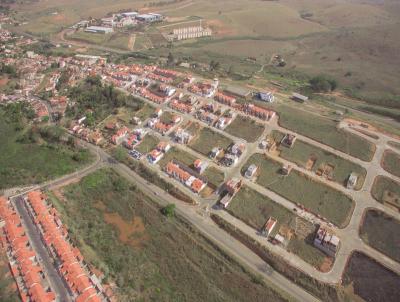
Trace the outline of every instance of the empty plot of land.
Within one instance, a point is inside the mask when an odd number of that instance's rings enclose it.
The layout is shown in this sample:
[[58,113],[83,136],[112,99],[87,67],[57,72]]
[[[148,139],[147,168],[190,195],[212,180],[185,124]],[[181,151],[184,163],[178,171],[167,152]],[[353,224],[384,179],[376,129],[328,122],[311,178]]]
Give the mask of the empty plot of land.
[[332,120],[318,116],[317,115],[294,109],[286,106],[279,109],[279,123],[281,126],[313,139],[364,161],[371,161],[376,148],[376,146],[368,141],[356,135],[337,128],[337,124]]
[[278,232],[289,240],[288,250],[299,256],[300,258],[318,268],[323,264],[326,255],[312,245],[316,229],[312,224],[299,217],[284,207],[258,192],[247,187],[243,187],[234,197],[227,209],[233,215],[257,230],[261,230],[267,220],[271,217],[277,219],[277,223],[271,235],[275,236]]
[[211,151],[214,147],[217,147],[225,149],[233,143],[233,141],[227,137],[214,131],[207,127],[200,130],[199,135],[194,139],[192,143],[190,143],[190,147],[194,150],[206,156],[208,156]]
[[154,149],[157,145],[159,143],[159,139],[156,137],[152,135],[149,134],[145,136],[142,141],[139,145],[135,147],[136,150],[143,154],[147,153]]
[[383,301],[388,302],[397,302],[399,297],[400,280],[400,276],[364,254],[360,252],[354,252],[351,256],[342,278],[344,287],[350,287],[346,290],[352,291],[356,295],[367,301],[374,302],[379,302]]
[[365,214],[364,220],[360,230],[361,237],[367,244],[385,254],[395,260],[400,262],[400,222],[391,216],[388,215],[383,212],[376,210],[368,210]]
[[250,274],[230,258],[225,256],[202,236],[188,228],[186,222],[181,221],[179,217],[168,219],[162,216],[152,200],[135,186],[111,170],[100,170],[82,179],[79,183],[68,186],[63,190],[65,200],[59,200],[54,196],[50,196],[59,211],[64,222],[68,226],[86,261],[105,274],[106,279],[117,285],[114,292],[118,301],[142,300],[167,301],[249,301],[291,301],[291,298],[283,297],[268,286],[254,282]]
[[400,155],[397,153],[390,150],[386,150],[383,157],[382,163],[381,163],[383,168],[388,172],[398,177],[400,177]]
[[281,172],[282,166],[278,163],[261,154],[256,154],[251,157],[243,168],[242,172],[246,170],[249,165],[254,164],[260,168],[260,174],[257,180],[257,183],[271,190],[293,202],[300,204],[314,213],[319,214],[338,226],[343,227],[348,223],[349,217],[353,209],[354,203],[350,197],[322,183],[315,181],[299,172],[292,170],[288,176],[283,176]]
[[148,118],[155,112],[155,108],[152,106],[146,103],[145,103],[143,107],[136,113],[133,115],[143,121],[144,120]]
[[395,148],[399,150],[400,150],[400,143],[392,141],[388,142],[388,144],[394,148]]
[[188,167],[192,167],[194,162],[197,158],[190,154],[176,147],[172,147],[165,155],[160,161],[159,164],[161,168],[164,168],[170,161],[175,160],[188,166]]
[[225,130],[228,133],[234,136],[244,139],[249,142],[254,142],[260,137],[263,132],[265,128],[263,124],[257,122],[251,118],[240,115],[238,115],[234,120]]
[[400,184],[394,181],[389,178],[382,176],[378,176],[375,180],[371,192],[372,196],[379,202],[391,207],[395,208],[396,210],[400,210]]
[[209,184],[213,185],[214,187],[218,187],[224,180],[225,176],[223,172],[220,170],[214,167],[208,167],[204,173],[203,176],[205,176],[207,179]]
[[358,177],[357,183],[355,189],[359,190],[363,185],[367,171],[366,169],[350,161],[324,150],[300,140],[296,140],[292,149],[282,145],[279,147],[281,157],[293,162],[305,168],[316,172],[321,175],[324,174],[329,168],[330,172],[327,176],[330,179],[343,185],[345,185],[351,173],[356,173]]

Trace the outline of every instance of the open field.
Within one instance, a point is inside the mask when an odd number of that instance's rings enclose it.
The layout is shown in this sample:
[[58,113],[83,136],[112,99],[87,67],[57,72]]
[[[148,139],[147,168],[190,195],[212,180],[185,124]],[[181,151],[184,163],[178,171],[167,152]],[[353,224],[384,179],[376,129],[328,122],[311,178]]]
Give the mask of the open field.
[[205,127],[200,130],[199,135],[195,138],[193,140],[189,145],[192,149],[206,156],[209,154],[214,147],[217,147],[225,149],[231,145],[233,141],[227,137],[216,132],[207,127]]
[[298,225],[302,224],[302,228],[308,230],[307,234],[295,235],[290,240],[288,246],[288,250],[297,255],[305,261],[318,268],[320,267],[326,257],[326,255],[312,245],[313,240],[316,227],[300,218],[290,211],[267,197],[247,187],[243,187],[234,197],[227,209],[233,215],[257,230],[261,230],[267,220],[271,217],[275,218],[278,222],[270,236],[275,236],[281,228],[292,229],[296,233]]
[[[18,141],[28,129],[20,130],[16,129],[17,125],[6,121],[4,116],[5,112],[0,108],[0,189],[23,185],[37,184],[49,179],[61,176],[72,172],[93,160],[88,150],[77,151],[60,144],[35,143],[23,142]],[[84,161],[76,160],[80,152]]]
[[265,128],[262,123],[258,123],[251,118],[240,115],[238,115],[234,120],[225,130],[228,133],[234,136],[239,137],[244,139],[248,142],[254,142],[260,137],[263,132]]
[[141,143],[136,147],[134,148],[138,151],[143,154],[145,154],[149,152],[155,148],[159,142],[159,139],[156,137],[150,134],[147,134],[143,139]]
[[91,44],[101,45],[102,46],[125,50],[129,50],[128,44],[129,40],[129,36],[125,34],[119,33],[106,34],[98,33],[90,33],[82,31],[78,31],[66,37],[71,40],[75,40]]
[[102,271],[110,282],[116,282],[117,288],[115,292],[119,300],[126,301],[133,298],[137,300],[172,301],[246,301],[290,301],[276,292],[266,285],[256,283],[250,274],[228,256],[224,255],[197,232],[191,229],[190,225],[178,217],[168,219],[161,215],[158,208],[154,205],[150,197],[146,196],[135,186],[111,170],[100,170],[84,178],[78,183],[65,187],[62,193],[64,197],[62,201],[50,193],[51,199],[59,210],[63,220],[69,228],[72,238],[78,245],[87,262]]
[[374,302],[379,302],[383,301],[388,302],[394,302],[398,301],[398,290],[400,287],[400,276],[386,268],[379,263],[360,252],[354,252],[351,256],[342,278],[343,280],[343,286],[347,287],[347,290],[367,301]]
[[152,106],[146,103],[145,103],[143,107],[138,112],[133,115],[141,120],[142,122],[148,118],[153,114],[154,114],[155,108]]
[[176,147],[172,147],[164,156],[158,163],[161,168],[164,168],[167,164],[169,162],[173,160],[175,160],[184,164],[188,166],[189,167],[193,167],[193,163],[197,158],[190,154]]
[[249,165],[254,164],[259,167],[260,171],[257,183],[266,188],[271,190],[293,202],[300,204],[311,211],[324,217],[339,227],[343,227],[347,224],[354,206],[354,201],[346,195],[328,186],[313,180],[297,171],[292,170],[288,176],[281,175],[281,165],[261,154],[254,154],[243,167],[242,172],[246,171]]
[[367,211],[364,215],[363,223],[360,229],[360,236],[367,244],[393,259],[400,262],[400,222],[394,218],[380,211],[371,209]]
[[397,210],[400,209],[400,183],[398,183],[389,178],[382,176],[378,176],[375,180],[371,192],[372,196],[379,202],[388,205],[394,206]]
[[391,140],[388,144],[393,147],[399,150],[400,150],[400,143],[392,141]]
[[400,177],[400,154],[392,151],[390,150],[386,150],[383,157],[382,162],[382,167],[388,172],[398,177]]
[[325,165],[329,165],[333,170],[329,175],[332,180],[346,186],[349,175],[354,172],[359,176],[355,188],[356,190],[360,190],[364,182],[367,173],[366,169],[352,162],[342,158],[334,154],[297,139],[292,148],[281,145],[279,148],[281,157],[297,164],[302,167],[316,172],[320,169],[322,170],[326,169]]
[[225,176],[223,172],[214,167],[210,166],[209,166],[203,174],[208,180],[208,183],[215,187],[217,187],[223,183],[225,178]]
[[365,161],[371,161],[376,148],[375,145],[356,135],[337,128],[336,122],[330,119],[325,118],[306,112],[293,109],[285,105],[284,110],[279,111],[279,123],[281,126],[313,139],[348,154]]

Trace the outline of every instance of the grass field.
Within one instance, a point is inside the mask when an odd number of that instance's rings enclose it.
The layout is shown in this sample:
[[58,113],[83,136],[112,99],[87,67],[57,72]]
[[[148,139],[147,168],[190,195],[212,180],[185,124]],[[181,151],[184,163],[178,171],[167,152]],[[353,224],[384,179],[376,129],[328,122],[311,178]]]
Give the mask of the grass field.
[[193,163],[197,158],[190,154],[176,147],[172,147],[164,156],[159,162],[160,167],[163,168],[167,165],[167,163],[173,160],[179,161],[180,162],[188,166],[189,167],[193,167]]
[[390,192],[392,199],[396,199],[398,200],[397,204],[397,208],[400,208],[400,183],[398,183],[394,181],[389,178],[383,176],[379,176],[375,179],[371,192],[372,196],[379,202],[381,203],[385,203],[385,198],[387,198],[387,194]]
[[261,230],[266,221],[271,217],[274,217],[278,222],[271,236],[274,236],[279,230],[283,226],[295,229],[300,219],[310,229],[309,238],[295,238],[291,239],[287,249],[300,257],[300,258],[318,268],[323,262],[326,257],[326,255],[312,245],[312,240],[314,236],[315,228],[312,224],[298,217],[292,212],[265,196],[247,187],[243,187],[234,197],[227,209],[231,213],[238,218],[257,230]]
[[0,189],[10,188],[15,186],[35,184],[73,172],[92,161],[93,159],[88,150],[81,151],[87,160],[81,162],[73,159],[76,155],[80,152],[72,149],[60,144],[32,143],[24,143],[16,141],[23,135],[24,130],[15,130],[16,125],[7,123],[4,116],[4,111],[0,109]]
[[367,244],[393,259],[400,262],[400,222],[392,217],[380,211],[376,210],[368,210],[365,214],[363,223],[360,229],[360,236]]
[[17,286],[9,268],[8,260],[3,250],[1,251],[0,252],[0,274],[1,278],[0,283],[0,301],[11,302],[17,302],[21,301],[17,290]]
[[146,103],[145,102],[143,108],[138,111],[138,112],[133,115],[141,120],[142,122],[151,116],[155,112],[155,108],[152,106]]
[[68,39],[75,40],[98,45],[125,50],[129,50],[128,44],[129,40],[129,36],[125,34],[119,33],[106,34],[98,33],[90,33],[82,31],[78,31],[68,36],[67,35]]
[[191,142],[189,146],[194,150],[206,156],[209,154],[214,147],[217,147],[225,149],[231,145],[233,141],[227,137],[214,131],[207,127],[203,127],[200,131],[198,136]]
[[364,161],[371,161],[376,148],[375,145],[356,135],[337,128],[336,124],[333,120],[325,118],[306,112],[283,106],[284,109],[279,111],[279,123],[281,126],[313,139]]
[[203,174],[208,180],[208,183],[215,187],[217,187],[223,183],[225,178],[225,176],[223,172],[215,167],[209,166]]
[[398,290],[400,287],[400,276],[386,268],[382,265],[371,258],[360,252],[354,252],[351,256],[342,278],[343,280],[343,285],[350,288],[348,290],[352,292],[366,301],[375,302],[379,302],[383,301],[388,302],[398,302]]
[[149,152],[155,148],[159,142],[159,139],[156,137],[150,134],[147,134],[143,139],[143,141],[134,149],[136,150],[143,154],[145,154]]
[[234,120],[225,130],[228,133],[234,136],[239,137],[244,139],[248,142],[254,142],[260,137],[263,132],[265,128],[261,123],[258,123],[251,118],[240,115],[238,115]]
[[133,298],[138,301],[246,301],[291,301],[266,285],[256,283],[254,278],[229,257],[224,255],[197,232],[193,231],[189,225],[178,217],[166,219],[154,205],[150,197],[143,194],[138,188],[121,177],[111,170],[100,170],[82,179],[79,183],[70,185],[63,190],[63,201],[50,194],[51,199],[60,212],[63,220],[69,228],[73,241],[77,243],[87,262],[103,272],[109,282],[116,282],[117,288],[116,292],[118,300],[127,301]]
[[315,172],[319,169],[328,164],[334,167],[333,171],[331,175],[333,180],[343,185],[346,185],[348,178],[352,172],[356,173],[359,177],[355,189],[360,190],[364,182],[367,173],[366,169],[352,162],[342,158],[334,154],[297,139],[292,149],[282,145],[279,148],[281,157],[295,163],[304,168],[308,168],[307,163],[309,160],[314,161],[311,170]]
[[399,170],[400,164],[400,154],[397,153],[390,150],[386,150],[383,157],[382,162],[382,167],[388,172],[398,177],[400,177],[400,168]]
[[254,154],[243,167],[242,172],[246,170],[249,165],[254,164],[260,168],[260,174],[257,180],[257,183],[268,189],[269,189],[286,198],[294,203],[298,203],[311,210],[311,211],[324,217],[339,227],[344,227],[348,222],[350,215],[353,210],[354,202],[350,197],[328,186],[316,181],[312,180],[308,177],[294,170],[286,177],[280,174],[281,165],[261,154]]

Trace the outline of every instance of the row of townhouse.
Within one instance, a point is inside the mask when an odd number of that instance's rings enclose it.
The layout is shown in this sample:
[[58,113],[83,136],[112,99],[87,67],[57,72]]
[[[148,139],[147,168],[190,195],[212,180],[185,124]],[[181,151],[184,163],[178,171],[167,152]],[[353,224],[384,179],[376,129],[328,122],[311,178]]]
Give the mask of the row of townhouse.
[[97,302],[108,301],[99,280],[90,270],[84,260],[78,248],[74,247],[70,242],[67,229],[62,223],[55,208],[47,205],[46,197],[41,191],[33,191],[28,193],[27,197],[25,200],[29,213],[35,222],[40,232],[43,241],[49,253],[58,265],[57,269],[68,287],[76,302]]
[[167,98],[165,96],[163,97],[156,94],[152,92],[145,88],[140,88],[139,90],[138,88],[138,93],[143,97],[157,104],[162,104],[166,102],[167,100]]
[[31,245],[21,221],[12,204],[4,198],[0,196],[0,242],[6,249],[12,275],[15,278],[22,302],[50,302],[55,301],[56,297],[54,292],[51,289],[42,267],[38,260],[37,256]]
[[180,100],[175,98],[170,102],[169,103],[169,107],[180,112],[189,114],[193,111],[193,107],[189,102],[181,101]]
[[163,83],[167,84],[171,84],[173,82],[173,78],[171,78],[156,74],[152,73],[148,73],[146,77],[149,79]]
[[260,119],[268,121],[275,117],[276,113],[275,111],[270,110],[257,106],[253,104],[246,104],[242,106],[241,105],[241,110],[245,113],[252,116],[256,117]]
[[195,177],[196,173],[186,166],[175,161],[171,161],[166,165],[165,170],[167,174],[180,182],[197,194],[199,193],[206,187],[207,183],[204,178],[202,179]]
[[81,122],[80,124],[73,124],[70,128],[71,131],[78,137],[88,142],[93,144],[98,145],[102,144],[104,142],[104,138],[102,134],[97,130],[93,130],[84,126]]
[[234,107],[236,103],[236,98],[229,95],[223,93],[219,91],[220,92],[217,92],[214,98],[217,101],[225,105],[232,107]]

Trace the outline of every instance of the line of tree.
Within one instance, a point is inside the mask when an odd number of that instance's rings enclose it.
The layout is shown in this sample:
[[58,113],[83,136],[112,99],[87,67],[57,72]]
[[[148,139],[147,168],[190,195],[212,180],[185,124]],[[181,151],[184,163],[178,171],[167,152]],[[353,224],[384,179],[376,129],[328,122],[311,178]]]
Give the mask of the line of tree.
[[319,75],[310,79],[309,82],[311,88],[313,92],[329,92],[333,91],[337,88],[338,84],[336,80],[333,78],[326,75]]

